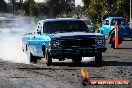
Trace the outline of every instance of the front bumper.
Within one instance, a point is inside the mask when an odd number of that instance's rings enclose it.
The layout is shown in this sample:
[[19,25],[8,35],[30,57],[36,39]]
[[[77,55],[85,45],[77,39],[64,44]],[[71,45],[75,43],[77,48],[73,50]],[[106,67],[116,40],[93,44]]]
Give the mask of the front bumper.
[[82,48],[68,49],[49,49],[49,51],[50,55],[55,56],[69,56],[78,55],[83,57],[84,56],[93,56],[96,54],[94,53],[101,52],[105,52],[107,49],[105,46],[104,47],[100,47],[96,48],[97,47],[93,48]]

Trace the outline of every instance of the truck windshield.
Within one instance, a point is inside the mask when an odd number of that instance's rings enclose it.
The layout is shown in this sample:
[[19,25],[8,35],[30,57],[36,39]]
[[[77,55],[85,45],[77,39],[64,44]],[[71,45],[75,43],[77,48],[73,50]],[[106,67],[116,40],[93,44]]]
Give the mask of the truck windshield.
[[63,32],[73,32],[82,31],[86,31],[87,30],[87,26],[83,23],[85,22],[79,21],[57,21],[55,22],[48,22],[44,24],[44,32],[46,33],[50,33]]

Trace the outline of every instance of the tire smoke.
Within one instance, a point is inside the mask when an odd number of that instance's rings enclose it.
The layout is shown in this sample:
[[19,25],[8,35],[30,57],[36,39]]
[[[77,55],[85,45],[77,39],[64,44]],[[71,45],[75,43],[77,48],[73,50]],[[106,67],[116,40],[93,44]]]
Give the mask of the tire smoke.
[[[0,28],[0,59],[2,59],[2,60],[11,62],[16,63],[27,63],[27,58],[26,54],[22,51],[22,36],[26,33],[33,32],[33,30],[34,32],[33,27],[31,23],[31,19],[30,17],[28,18],[23,17],[21,18],[16,18],[21,21],[19,25],[21,26],[18,28]],[[29,20],[30,18],[30,22]]]

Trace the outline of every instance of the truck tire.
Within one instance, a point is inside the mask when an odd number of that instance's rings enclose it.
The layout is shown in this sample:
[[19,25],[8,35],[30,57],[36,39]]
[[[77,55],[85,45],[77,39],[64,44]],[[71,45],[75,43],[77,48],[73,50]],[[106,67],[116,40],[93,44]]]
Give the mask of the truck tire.
[[72,59],[72,63],[75,64],[80,64],[82,60],[82,57],[75,57]]
[[27,59],[28,63],[35,63],[36,64],[37,63],[37,59],[39,59],[35,56],[33,56],[28,47],[27,54]]
[[102,61],[102,52],[99,52],[95,54],[95,61],[96,65],[101,65]]
[[47,49],[45,51],[45,59],[47,60],[46,64],[48,65],[46,66],[51,66],[52,64],[52,58]]

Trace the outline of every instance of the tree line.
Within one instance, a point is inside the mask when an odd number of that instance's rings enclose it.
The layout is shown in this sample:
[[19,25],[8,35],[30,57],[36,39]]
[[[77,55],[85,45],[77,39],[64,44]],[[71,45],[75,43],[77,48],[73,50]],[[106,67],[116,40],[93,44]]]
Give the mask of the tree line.
[[9,1],[7,4],[4,0],[0,0],[0,13],[12,13],[16,15],[32,16],[39,17],[41,16],[42,17],[44,16],[49,18],[54,17],[60,17],[64,15],[70,17],[77,14],[82,15],[88,18],[94,19],[98,21],[101,21],[103,19],[104,15],[113,16],[122,16],[128,18],[129,18],[130,10],[130,0],[83,0],[84,4],[84,6],[82,7],[78,5],[79,6],[75,7],[74,0],[44,0],[44,2],[38,3],[33,0],[24,0],[26,1],[20,0],[9,0]]

